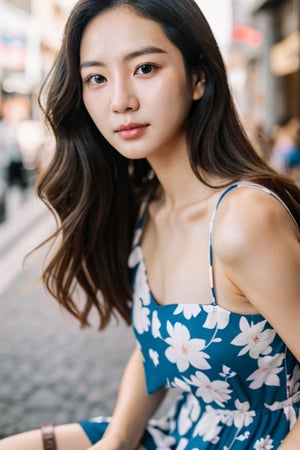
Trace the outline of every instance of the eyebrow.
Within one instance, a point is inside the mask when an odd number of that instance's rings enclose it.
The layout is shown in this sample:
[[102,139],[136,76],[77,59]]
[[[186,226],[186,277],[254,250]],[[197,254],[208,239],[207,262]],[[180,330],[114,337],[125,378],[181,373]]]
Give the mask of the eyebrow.
[[[159,54],[164,54],[168,53],[164,50],[160,48],[152,46],[148,46],[132,52],[126,55],[125,54],[124,60],[125,62],[143,55],[154,54],[158,53]],[[80,64],[80,69],[96,66],[103,67],[105,64],[100,61],[94,60],[90,60],[92,61],[85,61]]]

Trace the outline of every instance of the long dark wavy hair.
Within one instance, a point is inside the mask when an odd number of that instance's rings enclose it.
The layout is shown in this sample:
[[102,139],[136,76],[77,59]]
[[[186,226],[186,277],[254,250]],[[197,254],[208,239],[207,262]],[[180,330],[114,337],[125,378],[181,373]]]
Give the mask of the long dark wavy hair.
[[[199,179],[207,184],[207,173],[224,179],[224,186],[234,181],[243,179],[259,183],[276,192],[288,205],[296,220],[300,225],[300,192],[291,180],[276,173],[260,158],[250,143],[240,123],[234,107],[221,54],[207,21],[194,0],[79,0],[73,9],[66,24],[62,44],[53,67],[42,88],[40,102],[45,118],[55,137],[56,147],[51,162],[39,177],[37,189],[40,197],[56,216],[58,225],[57,230],[50,239],[56,238],[56,250],[47,263],[42,276],[46,289],[84,326],[88,325],[88,315],[94,305],[100,314],[100,329],[104,329],[113,314],[117,313],[129,324],[131,317],[131,284],[127,262],[138,213],[142,201],[158,184],[158,180],[150,176],[151,168],[146,159],[130,161],[114,150],[97,129],[86,110],[82,97],[82,84],[80,74],[80,47],[82,35],[88,23],[96,16],[109,9],[125,5],[131,7],[142,16],[156,21],[175,46],[181,51],[188,74],[199,69],[205,75],[206,83],[205,93],[201,99],[193,104],[187,124],[187,142],[191,167]],[[74,294],[78,285],[85,294],[84,304],[79,306]]]

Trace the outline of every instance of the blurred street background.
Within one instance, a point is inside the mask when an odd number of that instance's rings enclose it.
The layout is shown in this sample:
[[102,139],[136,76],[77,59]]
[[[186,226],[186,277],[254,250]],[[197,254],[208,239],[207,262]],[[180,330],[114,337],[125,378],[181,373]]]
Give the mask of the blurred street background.
[[[66,17],[75,2],[70,0],[0,0],[0,438],[13,433],[37,427],[44,421],[53,420],[56,424],[75,421],[97,415],[111,414],[121,373],[134,344],[132,332],[122,324],[113,322],[104,333],[98,333],[96,321],[89,330],[80,330],[76,322],[58,308],[55,301],[47,295],[38,278],[41,272],[45,255],[45,249],[37,251],[24,261],[25,255],[51,233],[55,224],[48,211],[35,194],[36,173],[48,160],[53,150],[53,141],[44,126],[37,101],[39,89],[54,60],[61,38]],[[300,33],[299,28],[300,0],[197,0],[215,34],[226,63],[232,92],[243,123],[258,152],[273,166],[300,182],[299,118],[300,114]]]

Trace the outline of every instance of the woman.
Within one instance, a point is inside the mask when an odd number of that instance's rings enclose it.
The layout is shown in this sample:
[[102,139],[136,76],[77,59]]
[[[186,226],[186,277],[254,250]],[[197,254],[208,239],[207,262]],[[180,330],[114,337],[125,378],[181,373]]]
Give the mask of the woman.
[[[133,327],[138,342],[125,370],[112,419],[100,418],[75,424],[46,429],[43,435],[37,430],[4,439],[0,444],[0,450],[53,449],[63,450],[202,449],[271,449],[291,450],[300,447],[299,401],[300,355],[297,336],[300,324],[300,248],[299,244],[300,192],[290,180],[279,175],[266,165],[254,151],[239,123],[229,91],[223,61],[208,24],[193,0],[80,0],[74,8],[67,23],[63,43],[50,78],[45,113],[56,137],[57,147],[51,163],[39,181],[39,194],[59,218],[58,248],[44,273],[44,280],[49,290],[65,308],[87,326],[90,308],[97,307],[103,330],[113,313],[119,313]],[[167,388],[179,387],[182,391],[166,417],[157,422],[151,418],[163,399]],[[75,283],[87,293],[85,307],[81,310],[73,295]]]

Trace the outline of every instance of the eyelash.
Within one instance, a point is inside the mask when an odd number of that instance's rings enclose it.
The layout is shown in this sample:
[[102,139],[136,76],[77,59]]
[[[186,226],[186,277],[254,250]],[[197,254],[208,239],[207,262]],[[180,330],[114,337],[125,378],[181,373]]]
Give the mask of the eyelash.
[[155,64],[151,63],[144,63],[140,65],[139,65],[135,71],[134,73],[137,74],[137,73],[140,69],[144,67],[145,69],[145,67],[149,68],[150,66],[151,70],[151,71],[147,73],[141,75],[149,75],[147,74],[151,73],[157,69],[159,67]]
[[[85,78],[84,78],[83,82],[86,84],[99,85],[103,84],[104,80],[106,80],[104,76],[97,74],[93,75],[90,75]],[[101,79],[101,82],[96,82],[97,77],[98,78]]]
[[[144,63],[140,65],[139,65],[134,72],[135,75],[144,75],[146,76],[152,74],[158,67],[158,65],[151,63]],[[107,81],[105,77],[103,75],[97,74],[93,74],[95,75],[90,75],[86,77],[83,81],[85,84],[89,84],[94,86],[98,86],[102,84],[106,81]],[[150,71],[146,73],[142,73],[140,74],[138,73],[141,68],[150,68]],[[96,81],[97,79],[98,77],[98,81]]]

